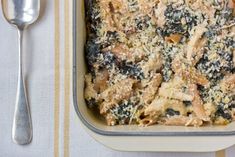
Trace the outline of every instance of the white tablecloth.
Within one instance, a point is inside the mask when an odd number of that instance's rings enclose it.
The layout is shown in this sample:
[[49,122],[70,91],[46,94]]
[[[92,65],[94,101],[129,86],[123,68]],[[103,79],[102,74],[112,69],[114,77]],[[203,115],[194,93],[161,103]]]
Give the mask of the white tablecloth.
[[31,107],[33,123],[33,140],[31,144],[26,146],[20,146],[13,143],[11,139],[11,131],[16,91],[18,62],[17,39],[17,33],[15,29],[8,24],[0,12],[0,157],[66,157],[70,156],[73,157],[77,156],[82,157],[109,157],[107,156],[118,157],[193,157],[199,156],[202,157],[235,157],[235,146],[219,152],[203,153],[151,153],[117,152],[105,147],[98,143],[93,139],[82,129],[72,105],[71,88],[71,35],[69,30],[71,22],[71,0],[41,0],[42,4],[42,10],[40,19],[25,32],[24,56],[25,78],[26,78],[29,101]]

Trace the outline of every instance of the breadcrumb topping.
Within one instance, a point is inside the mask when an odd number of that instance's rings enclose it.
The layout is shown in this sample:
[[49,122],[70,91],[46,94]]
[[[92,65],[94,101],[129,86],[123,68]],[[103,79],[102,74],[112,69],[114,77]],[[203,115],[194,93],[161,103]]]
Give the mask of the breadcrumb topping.
[[142,126],[146,126],[155,124],[197,126],[208,124],[227,124],[231,122],[235,119],[235,50],[235,0],[114,0],[90,0],[86,2],[87,40],[85,48],[85,53],[88,69],[85,79],[85,99],[88,106],[98,108],[106,120],[108,125],[114,125],[137,124]]

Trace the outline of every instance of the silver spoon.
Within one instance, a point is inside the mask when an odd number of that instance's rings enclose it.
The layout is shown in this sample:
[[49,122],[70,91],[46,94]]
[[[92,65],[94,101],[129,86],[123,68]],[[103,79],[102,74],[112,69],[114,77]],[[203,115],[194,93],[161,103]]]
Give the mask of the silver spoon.
[[12,138],[14,142],[21,145],[28,144],[31,142],[32,138],[32,123],[29,105],[28,102],[26,91],[24,79],[24,75],[22,67],[22,44],[23,32],[27,27],[28,26],[36,21],[39,15],[40,7],[40,0],[2,0],[2,6],[3,14],[7,21],[18,29],[19,54],[19,64],[18,83],[16,99],[15,110],[13,122],[12,133]]

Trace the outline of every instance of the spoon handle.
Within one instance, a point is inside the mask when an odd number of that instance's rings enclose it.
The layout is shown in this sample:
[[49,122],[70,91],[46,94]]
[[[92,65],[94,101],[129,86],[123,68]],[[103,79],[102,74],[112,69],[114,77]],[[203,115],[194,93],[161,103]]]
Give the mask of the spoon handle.
[[32,139],[32,122],[31,117],[30,110],[27,97],[25,85],[23,72],[22,67],[22,49],[23,29],[18,29],[19,50],[19,64],[18,83],[16,99],[15,110],[13,122],[12,133],[12,138],[14,142],[18,144],[23,145],[30,143]]

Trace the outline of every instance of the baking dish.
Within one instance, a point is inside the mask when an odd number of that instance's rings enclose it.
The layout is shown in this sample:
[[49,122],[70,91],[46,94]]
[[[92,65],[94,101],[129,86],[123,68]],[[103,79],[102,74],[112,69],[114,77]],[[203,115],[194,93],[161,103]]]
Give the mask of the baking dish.
[[113,126],[111,127],[106,125],[102,118],[95,114],[86,106],[83,94],[84,88],[84,75],[86,71],[86,67],[84,53],[84,44],[86,40],[85,17],[84,0],[73,0],[73,97],[75,110],[79,118],[86,129],[93,137],[103,144],[115,149],[130,151],[195,151],[214,151],[222,149],[235,144],[235,122],[232,123],[226,126],[216,126],[194,127],[172,126],[165,126],[157,125],[146,127],[140,127],[135,125],[125,126]]

